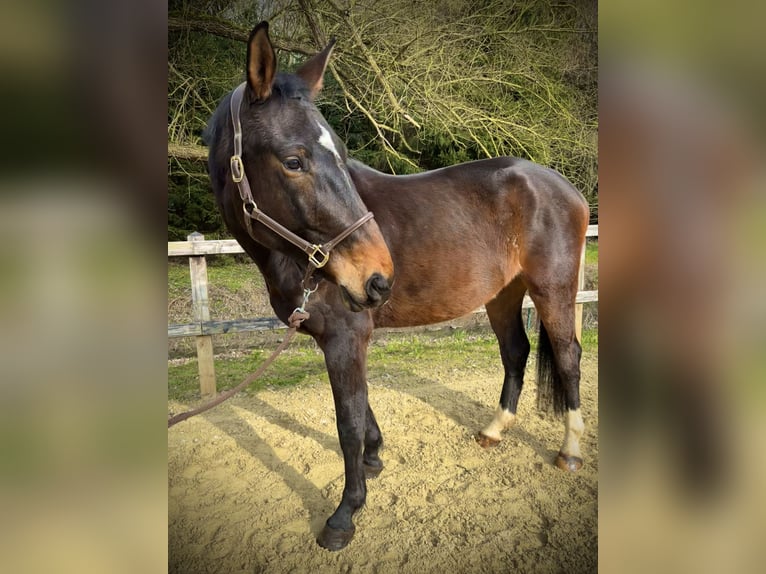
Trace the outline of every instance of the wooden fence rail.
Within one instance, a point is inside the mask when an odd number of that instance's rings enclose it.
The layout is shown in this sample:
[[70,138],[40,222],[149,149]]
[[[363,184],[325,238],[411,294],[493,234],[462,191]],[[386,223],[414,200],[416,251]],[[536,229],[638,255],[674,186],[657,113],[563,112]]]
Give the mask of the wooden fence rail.
[[[207,397],[216,393],[212,335],[281,329],[286,327],[277,317],[225,320],[210,320],[207,267],[205,256],[210,255],[245,253],[236,240],[205,240],[203,235],[196,232],[189,235],[186,241],[168,242],[168,257],[189,257],[194,323],[168,325],[168,338],[195,336],[196,340],[201,395]],[[584,291],[585,246],[581,255],[581,261],[578,279],[578,291],[576,301],[576,330],[578,338],[581,338],[583,310],[583,303],[598,302],[598,290]],[[598,225],[590,225],[587,231],[587,237],[598,237]],[[526,309],[535,308],[529,296],[525,296],[522,307]],[[485,312],[484,306],[473,313]]]

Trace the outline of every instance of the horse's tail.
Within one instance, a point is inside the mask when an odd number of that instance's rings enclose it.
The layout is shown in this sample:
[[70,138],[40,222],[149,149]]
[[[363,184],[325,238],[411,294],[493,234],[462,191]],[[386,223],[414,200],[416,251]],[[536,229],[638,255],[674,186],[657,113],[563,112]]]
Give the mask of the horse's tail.
[[553,351],[550,339],[544,324],[540,320],[539,327],[538,347],[537,354],[537,388],[538,408],[544,411],[550,411],[552,405],[555,414],[563,414],[565,409],[565,391],[563,383],[555,364]]

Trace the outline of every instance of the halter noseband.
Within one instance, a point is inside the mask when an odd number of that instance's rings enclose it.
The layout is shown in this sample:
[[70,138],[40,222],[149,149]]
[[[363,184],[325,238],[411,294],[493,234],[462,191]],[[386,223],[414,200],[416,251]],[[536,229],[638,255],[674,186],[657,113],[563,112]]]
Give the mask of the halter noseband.
[[272,231],[297,247],[307,254],[309,262],[314,268],[321,268],[328,262],[331,250],[355,231],[375,216],[369,211],[363,216],[333,239],[320,245],[311,243],[300,237],[277,222],[259,209],[254,200],[242,160],[242,131],[240,119],[240,110],[246,84],[244,82],[236,88],[232,94],[230,105],[234,136],[234,154],[230,159],[230,164],[232,179],[237,185],[242,200],[246,226],[249,234],[253,236],[251,220],[260,222]]

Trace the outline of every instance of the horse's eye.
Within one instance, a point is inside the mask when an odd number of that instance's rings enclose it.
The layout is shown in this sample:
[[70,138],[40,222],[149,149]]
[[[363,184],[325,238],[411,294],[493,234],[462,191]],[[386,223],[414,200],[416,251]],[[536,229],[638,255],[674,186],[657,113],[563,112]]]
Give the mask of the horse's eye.
[[290,157],[283,162],[284,167],[290,171],[302,171],[302,165],[300,159],[294,157]]

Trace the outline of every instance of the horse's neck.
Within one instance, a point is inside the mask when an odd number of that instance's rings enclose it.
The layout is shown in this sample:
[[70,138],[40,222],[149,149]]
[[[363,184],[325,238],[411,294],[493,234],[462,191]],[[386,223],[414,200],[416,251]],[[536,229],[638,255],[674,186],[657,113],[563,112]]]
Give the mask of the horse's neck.
[[359,193],[363,200],[368,193],[373,193],[380,188],[385,189],[386,185],[390,183],[389,179],[395,176],[390,176],[372,168],[356,160],[349,158],[347,165],[350,174]]
[[367,178],[386,177],[386,174],[375,169],[355,159],[349,157],[346,163],[348,169],[352,176],[357,175],[361,177]]
[[254,240],[243,230],[242,231],[233,233],[233,234],[246,253],[256,264],[262,271],[267,266],[271,253],[271,251]]
[[[296,290],[300,293],[300,284],[306,269],[301,269],[300,265],[287,256],[264,246],[251,237],[245,228],[233,216],[227,222],[227,226],[234,237],[259,269],[266,283],[271,297],[276,291],[288,297],[292,296]],[[260,225],[258,222],[253,225]]]
[[291,258],[276,251],[271,250],[252,240],[247,242],[243,247],[247,253],[255,263],[266,280],[273,284],[286,280],[293,282],[299,282],[302,277],[302,272],[299,267]]

